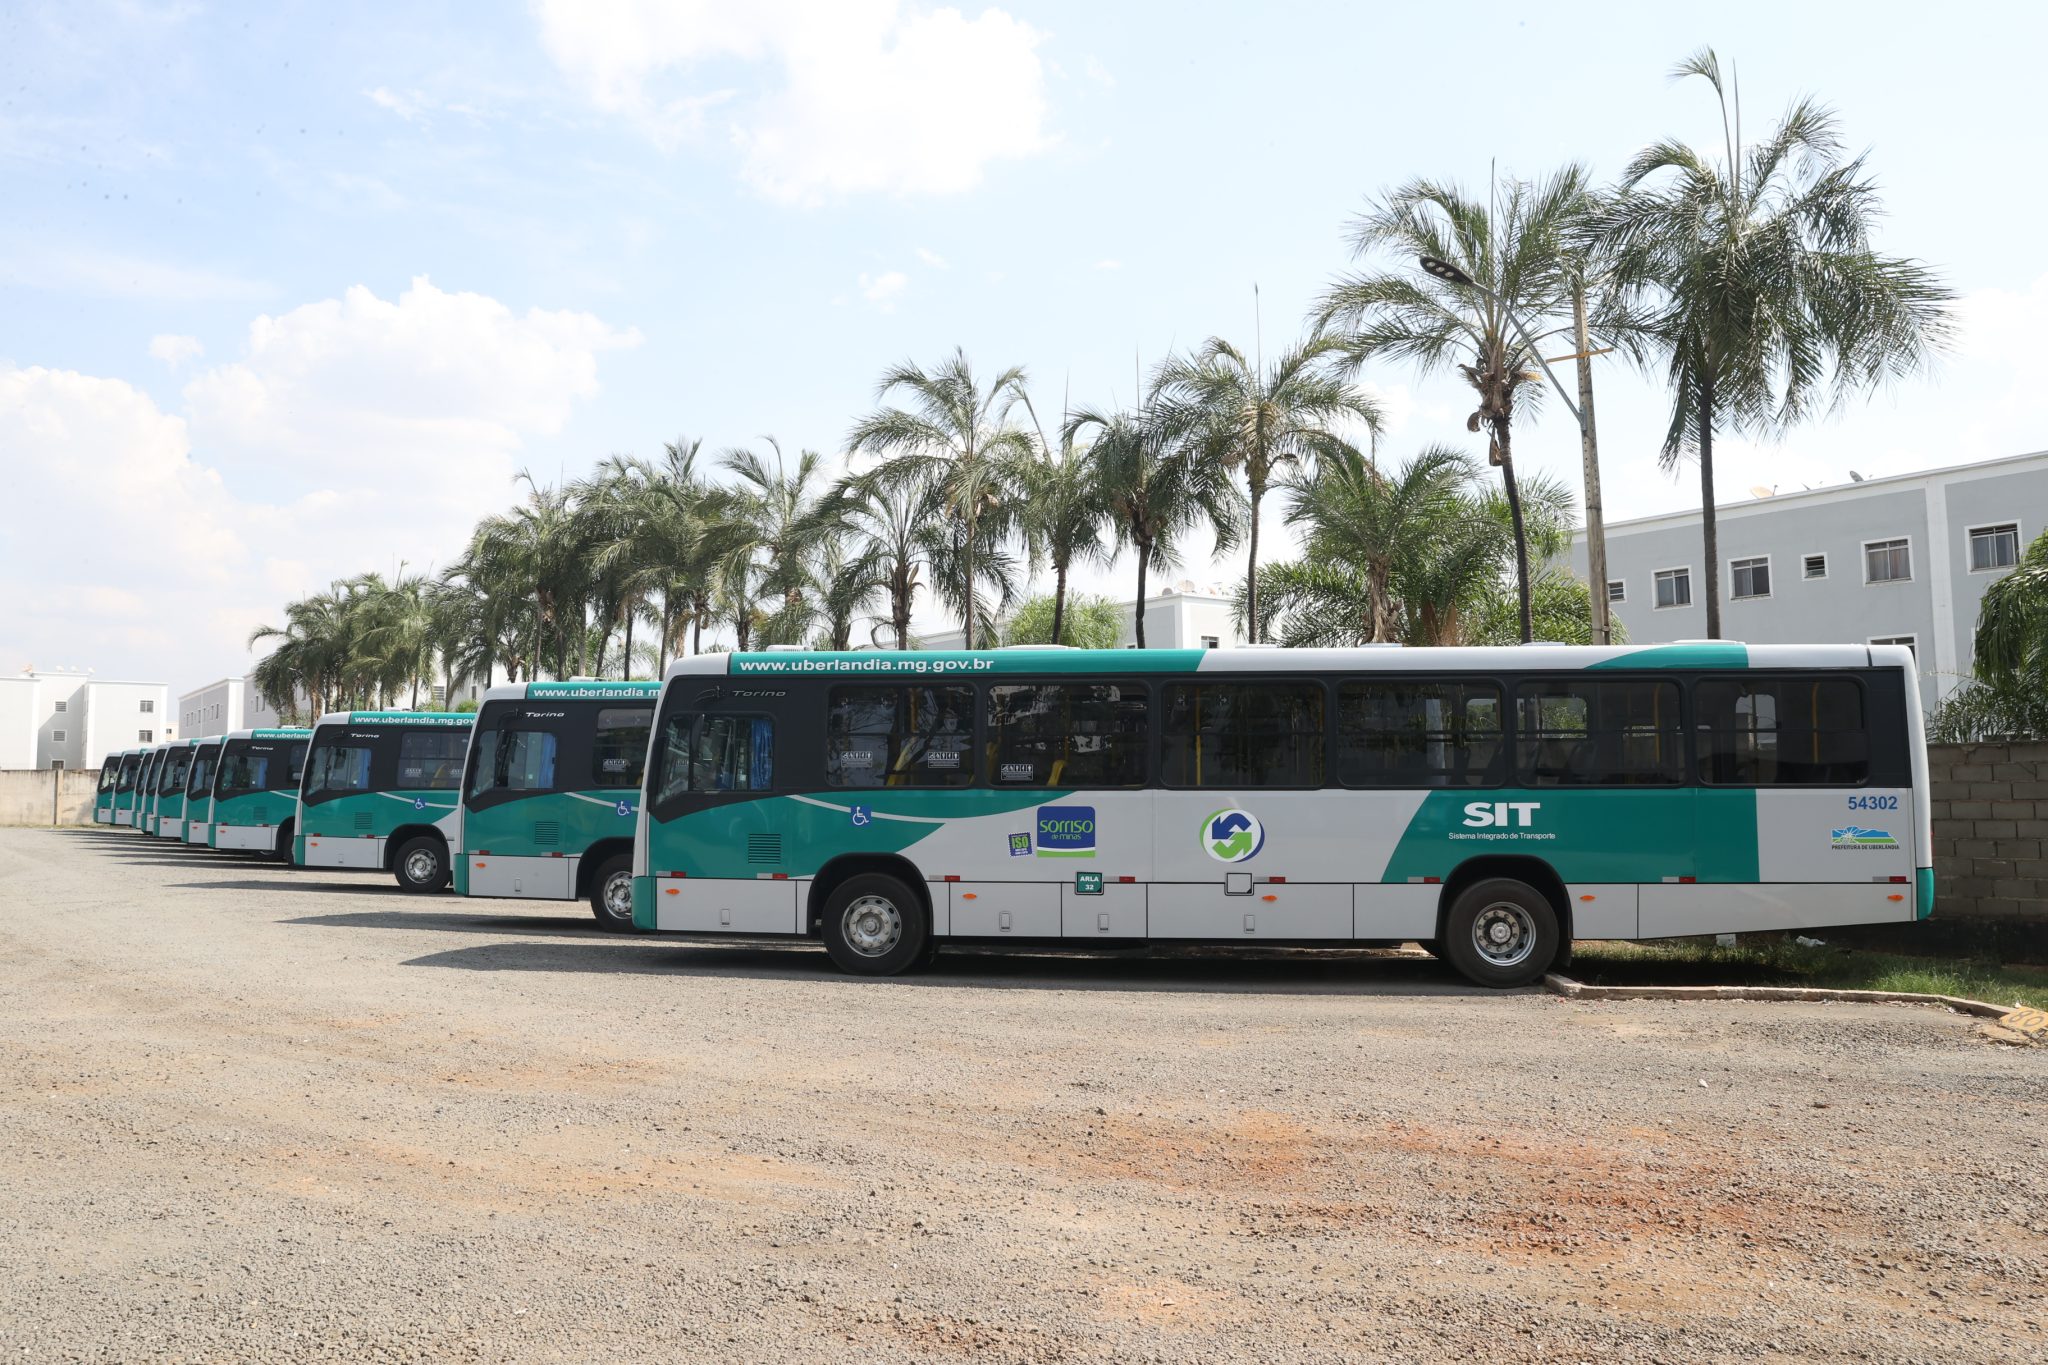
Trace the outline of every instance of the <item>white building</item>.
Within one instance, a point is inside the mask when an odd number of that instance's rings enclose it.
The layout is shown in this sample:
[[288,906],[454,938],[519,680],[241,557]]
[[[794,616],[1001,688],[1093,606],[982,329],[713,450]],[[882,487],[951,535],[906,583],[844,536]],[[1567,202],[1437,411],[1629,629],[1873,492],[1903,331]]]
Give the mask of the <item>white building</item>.
[[[1971,671],[1978,611],[1985,589],[2006,574],[2048,523],[2048,451],[1904,475],[1876,477],[1807,490],[1755,489],[1747,501],[1717,506],[1724,637],[1752,643],[1904,643],[1916,650],[1925,704],[1931,708]],[[1701,517],[1697,509],[1607,524],[1608,598],[1633,643],[1662,643],[1705,636]],[[1587,562],[1583,533],[1572,550],[1572,567],[1584,579]]]
[[[1245,639],[1232,620],[1232,598],[1213,586],[1208,592],[1198,590],[1192,581],[1183,580],[1145,599],[1144,609],[1147,648],[1217,648],[1244,644]],[[957,628],[918,636],[921,648],[931,650],[955,650],[961,647],[962,633]],[[1130,603],[1122,604],[1125,617],[1118,642],[1121,647],[1135,647],[1135,612]]]
[[39,768],[98,768],[109,753],[172,739],[177,731],[168,710],[167,684],[98,679],[82,671],[25,669],[21,673],[0,679],[0,769]]
[[278,713],[261,699],[253,682],[245,677],[229,677],[181,694],[178,706],[180,733],[186,738],[199,738],[226,734],[239,729],[272,727],[281,723]]

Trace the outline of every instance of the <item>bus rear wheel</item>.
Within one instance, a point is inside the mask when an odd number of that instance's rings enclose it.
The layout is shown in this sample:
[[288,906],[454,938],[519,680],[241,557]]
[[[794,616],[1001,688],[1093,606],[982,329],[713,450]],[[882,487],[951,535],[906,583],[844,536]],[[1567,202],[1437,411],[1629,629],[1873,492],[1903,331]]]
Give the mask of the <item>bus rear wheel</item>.
[[450,867],[445,843],[439,838],[429,835],[420,835],[409,840],[398,848],[393,863],[394,874],[401,889],[413,894],[431,894],[443,890],[450,881]]
[[1508,878],[1493,878],[1474,883],[1457,896],[1447,916],[1442,937],[1443,956],[1467,979],[1485,987],[1506,988],[1530,985],[1548,971],[1559,952],[1561,935],[1556,912],[1543,894],[1524,882]]
[[608,932],[624,933],[633,931],[633,882],[631,854],[620,853],[612,856],[599,866],[591,881],[590,902],[594,916],[601,928]]
[[827,897],[820,933],[829,957],[843,971],[857,975],[884,976],[899,974],[927,961],[926,952],[932,941],[926,913],[916,893],[898,878],[882,873],[862,873],[843,880]]

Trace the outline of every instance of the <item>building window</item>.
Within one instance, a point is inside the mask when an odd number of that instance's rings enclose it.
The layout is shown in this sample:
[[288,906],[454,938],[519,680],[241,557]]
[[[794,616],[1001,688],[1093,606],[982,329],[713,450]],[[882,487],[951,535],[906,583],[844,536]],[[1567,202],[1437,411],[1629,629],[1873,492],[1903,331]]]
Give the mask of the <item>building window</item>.
[[1804,556],[1803,563],[1803,577],[1808,580],[1826,579],[1828,575],[1828,561],[1825,553],[1817,553]]
[[430,690],[431,700],[436,703],[445,702],[447,695],[445,686],[439,685],[433,685]]
[[1993,571],[2010,568],[2017,564],[2019,553],[2019,527],[2015,522],[1989,526],[1969,528],[1969,568],[1971,572]]
[[1202,648],[1207,649],[1213,649],[1219,647],[1219,637],[1211,635],[1205,635],[1201,637]]
[[155,707],[153,700],[142,700],[139,704],[139,709],[142,714],[150,714],[154,713]]
[[1765,556],[1730,561],[1733,600],[1770,597],[1771,593],[1769,557]]
[[1872,645],[1903,645],[1913,651],[1917,660],[1917,637],[1910,634],[1877,637],[1871,637],[1868,643]]
[[1625,603],[1626,597],[1625,580],[1608,580],[1607,589],[1609,603]]
[[1866,562],[1866,584],[1911,580],[1911,568],[1910,543],[1906,538],[1864,543]]
[[154,731],[149,729],[142,729],[138,731],[138,740],[142,743],[154,743]]
[[51,742],[56,743],[62,743],[66,742],[67,736],[67,732],[63,730],[53,730],[50,735]]
[[60,700],[54,703],[54,711],[57,713],[65,713],[68,708],[68,701]]
[[1654,606],[1658,609],[1690,606],[1692,601],[1689,567],[1659,570],[1654,574],[1655,596]]

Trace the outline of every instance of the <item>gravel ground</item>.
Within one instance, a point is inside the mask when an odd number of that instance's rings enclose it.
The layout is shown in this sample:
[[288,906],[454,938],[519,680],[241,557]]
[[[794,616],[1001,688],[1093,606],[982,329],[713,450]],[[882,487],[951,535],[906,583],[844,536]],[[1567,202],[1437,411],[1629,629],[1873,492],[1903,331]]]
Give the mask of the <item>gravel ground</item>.
[[0,1361],[1111,1360],[2048,1360],[2048,1052],[1987,1043],[1973,1020],[1908,1007],[1567,1002],[1541,993],[1478,993],[1416,958],[1213,959],[947,955],[931,975],[881,984],[837,977],[817,950],[713,947],[599,935],[581,907],[410,898],[370,874],[296,872],[107,831],[0,831]]

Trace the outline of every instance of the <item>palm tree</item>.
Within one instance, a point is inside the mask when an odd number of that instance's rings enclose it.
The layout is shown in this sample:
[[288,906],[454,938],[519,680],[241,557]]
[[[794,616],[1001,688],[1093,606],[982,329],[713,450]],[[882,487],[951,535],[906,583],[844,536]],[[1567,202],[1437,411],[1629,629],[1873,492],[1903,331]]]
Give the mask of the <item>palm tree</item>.
[[[946,551],[935,487],[882,467],[844,476],[820,504],[815,517],[828,528],[832,541],[845,547],[846,559],[836,592],[864,602],[869,595],[880,594],[887,600],[887,625],[898,650],[909,648],[909,622],[925,573]],[[879,636],[883,622],[877,622],[870,642]]]
[[1363,573],[1365,642],[1390,642],[1402,638],[1394,593],[1394,576],[1402,566],[1427,561],[1434,546],[1468,508],[1463,494],[1477,473],[1467,455],[1447,447],[1433,445],[1389,474],[1355,452],[1340,453],[1322,461],[1313,476],[1289,484],[1295,499],[1286,520],[1307,530],[1307,559],[1314,564],[1343,563],[1356,565]]
[[1093,432],[1089,455],[1096,468],[1099,494],[1111,518],[1118,548],[1129,547],[1136,553],[1137,577],[1134,637],[1137,647],[1146,648],[1144,608],[1149,570],[1177,564],[1179,537],[1205,522],[1212,529],[1218,554],[1234,549],[1245,522],[1245,510],[1225,466],[1220,460],[1197,458],[1177,440],[1181,430],[1159,419],[1157,407],[1140,414],[1083,408],[1073,413],[1062,427],[1062,439],[1071,444],[1081,432]]
[[738,648],[747,648],[751,619],[760,612],[763,644],[783,644],[800,642],[815,618],[827,581],[814,572],[814,561],[829,528],[817,516],[825,491],[818,486],[823,460],[816,451],[802,450],[793,464],[786,460],[778,440],[766,436],[774,461],[749,448],[735,447],[721,455],[721,466],[735,477],[719,521],[729,545],[723,570],[732,602],[745,619],[736,623],[742,634]]
[[908,408],[884,407],[856,423],[848,437],[848,455],[870,454],[881,457],[885,481],[903,480],[932,490],[939,511],[957,527],[957,551],[941,596],[956,601],[963,629],[963,648],[973,649],[980,610],[978,589],[986,574],[986,561],[995,557],[1014,524],[1018,508],[1019,469],[1034,455],[1032,437],[1009,420],[1014,407],[1024,400],[1024,371],[1016,366],[1002,371],[985,385],[978,380],[963,350],[957,350],[929,372],[908,361],[886,370],[877,388],[878,401],[900,390],[908,400]]
[[[1529,553],[1512,450],[1516,409],[1537,407],[1542,395],[1537,346],[1569,329],[1542,323],[1569,309],[1573,274],[1568,267],[1573,232],[1589,206],[1585,171],[1574,164],[1539,182],[1511,179],[1496,192],[1497,210],[1468,197],[1456,184],[1417,179],[1387,194],[1356,219],[1348,232],[1355,255],[1380,254],[1390,261],[1386,269],[1340,276],[1323,295],[1314,312],[1317,327],[1338,329],[1340,344],[1354,366],[1378,357],[1409,361],[1425,376],[1454,367],[1478,397],[1466,429],[1489,434],[1489,462],[1500,468],[1515,540],[1515,575],[1524,641],[1531,639]],[[1420,267],[1422,257],[1451,266],[1456,274],[1429,273]],[[1537,319],[1535,336],[1525,335],[1516,319]]]
[[1381,413],[1371,399],[1333,372],[1329,363],[1341,354],[1335,339],[1317,335],[1283,353],[1270,369],[1252,362],[1223,338],[1212,337],[1190,357],[1173,357],[1162,365],[1155,379],[1157,419],[1187,444],[1194,458],[1245,474],[1249,497],[1247,590],[1254,633],[1260,616],[1256,610],[1260,510],[1267,491],[1285,468],[1351,449],[1340,429],[1360,425],[1375,439],[1381,428]]
[[1832,111],[1805,98],[1794,104],[1770,137],[1752,147],[1741,144],[1739,97],[1732,104],[1714,51],[1703,49],[1674,68],[1673,77],[1704,77],[1717,93],[1724,127],[1724,160],[1674,141],[1659,142],[1638,154],[1622,176],[1620,195],[1593,229],[1649,299],[1673,403],[1661,460],[1667,470],[1689,455],[1700,465],[1708,637],[1721,637],[1713,441],[1721,426],[1760,437],[1775,437],[1822,410],[1836,411],[1853,395],[1922,367],[1949,339],[1952,293],[1927,266],[1917,260],[1880,255],[1869,244],[1880,203],[1861,156],[1846,160]]
[[578,672],[582,671],[587,642],[584,621],[592,547],[588,543],[588,525],[578,522],[574,499],[569,490],[540,486],[530,473],[524,470],[516,478],[527,486],[527,500],[507,513],[486,517],[475,529],[468,552],[468,563],[489,581],[505,585],[530,596],[535,605],[532,648],[533,674],[551,649],[555,677],[568,677],[569,650],[573,639],[579,651]]
[[[1324,462],[1312,476],[1291,482],[1290,523],[1302,529],[1302,558],[1262,567],[1260,605],[1266,629],[1291,647],[1331,646],[1393,641],[1414,645],[1449,645],[1470,642],[1481,620],[1492,620],[1495,602],[1506,600],[1508,620],[1518,617],[1519,596],[1512,590],[1515,539],[1504,495],[1478,491],[1479,471],[1468,455],[1434,446],[1394,470],[1382,470],[1357,456]],[[1541,474],[1522,485],[1530,542],[1545,557],[1561,553],[1572,538],[1572,497],[1562,482]],[[1248,598],[1240,591],[1235,614],[1248,622]],[[1589,638],[1589,623],[1581,620],[1573,638]]]
[[2013,570],[1988,587],[1981,600],[1975,642],[1975,670],[1981,682],[2001,684],[2023,683],[2047,693],[2048,673],[2048,532],[2034,540]]
[[1091,453],[1063,439],[1059,452],[1024,466],[1020,482],[1024,500],[1023,527],[1035,560],[1042,553],[1054,572],[1054,590],[1050,600],[1049,644],[1063,644],[1070,571],[1076,567],[1107,564],[1110,553],[1102,535],[1110,515]]

